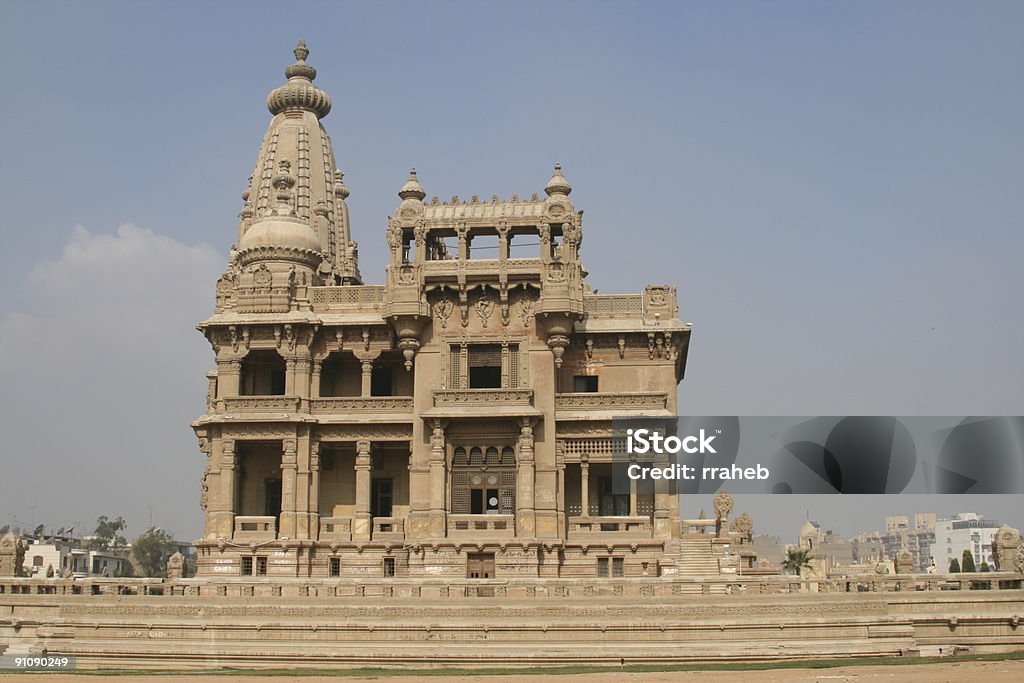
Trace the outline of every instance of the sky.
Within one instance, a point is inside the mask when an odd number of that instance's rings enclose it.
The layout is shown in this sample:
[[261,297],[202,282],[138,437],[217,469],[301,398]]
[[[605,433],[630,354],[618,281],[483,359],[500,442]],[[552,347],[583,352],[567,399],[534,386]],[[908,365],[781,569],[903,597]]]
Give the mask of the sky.
[[[365,280],[380,284],[386,255],[384,227],[412,165],[430,197],[539,193],[559,161],[585,214],[583,255],[593,287],[604,293],[640,291],[648,282],[677,285],[682,318],[695,326],[679,412],[694,415],[1024,415],[1021,296],[1024,285],[1024,126],[1024,4],[1017,2],[436,2],[324,3],[6,2],[0,32],[2,162],[0,166],[0,402],[0,524],[92,527],[98,514],[125,516],[132,536],[156,524],[189,539],[200,534],[199,484],[203,463],[188,423],[202,412],[212,351],[193,326],[213,311],[213,284],[226,265],[244,189],[268,121],[265,94],[281,83],[297,38],[304,38],[334,108],[324,122],[352,194],[348,202]],[[847,497],[795,500],[761,496],[748,502],[759,529],[793,538],[807,513],[843,534],[879,528],[888,512],[975,510],[1021,524],[1019,496],[920,501]]]

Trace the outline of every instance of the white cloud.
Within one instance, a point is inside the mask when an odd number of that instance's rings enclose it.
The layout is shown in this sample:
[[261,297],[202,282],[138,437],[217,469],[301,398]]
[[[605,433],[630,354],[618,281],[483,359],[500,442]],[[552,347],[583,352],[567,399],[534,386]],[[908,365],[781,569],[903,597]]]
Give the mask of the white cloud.
[[187,423],[203,410],[206,371],[213,365],[209,346],[193,326],[213,311],[215,281],[227,261],[207,244],[190,245],[127,223],[112,233],[94,233],[77,226],[58,256],[37,262],[25,280],[16,308],[0,316],[0,381],[5,389],[0,424],[6,439],[3,459],[6,472],[0,483],[0,516],[6,518],[34,507],[38,522],[59,525],[82,520],[87,527],[98,514],[125,515],[138,533],[147,522],[150,508],[156,522],[188,536],[198,533],[197,483],[202,464]]

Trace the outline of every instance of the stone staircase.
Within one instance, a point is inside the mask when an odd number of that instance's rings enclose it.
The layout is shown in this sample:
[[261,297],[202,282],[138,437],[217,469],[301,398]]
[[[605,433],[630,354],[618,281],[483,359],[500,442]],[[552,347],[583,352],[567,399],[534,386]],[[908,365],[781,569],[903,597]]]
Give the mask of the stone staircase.
[[712,546],[712,535],[695,535],[693,536],[685,536],[678,540],[678,554],[676,562],[679,577],[696,577],[719,576],[719,568],[717,558],[713,555]]

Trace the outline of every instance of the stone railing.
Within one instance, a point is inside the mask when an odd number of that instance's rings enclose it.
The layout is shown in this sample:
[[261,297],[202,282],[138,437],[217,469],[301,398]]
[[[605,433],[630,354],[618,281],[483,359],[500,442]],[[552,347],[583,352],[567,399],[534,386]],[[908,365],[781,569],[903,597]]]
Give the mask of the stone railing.
[[218,399],[216,404],[219,412],[234,413],[292,413],[299,410],[301,400],[296,396],[242,396],[238,397],[230,397]]
[[[771,595],[790,594],[793,600],[816,593],[866,593],[889,594],[905,607],[915,594],[931,604],[942,592],[951,597],[959,592],[981,593],[988,600],[998,600],[1001,594],[1017,603],[1024,592],[1024,577],[1018,572],[991,572],[987,573],[874,575],[839,579],[811,579],[785,575],[688,577],[668,575],[656,577],[596,578],[545,577],[462,581],[448,578],[374,578],[362,576],[343,581],[335,577],[276,579],[272,577],[213,577],[172,580],[149,578],[30,578],[0,577],[0,595],[22,605],[17,596],[56,596],[43,599],[59,601],[63,595],[100,596],[189,596],[215,599],[222,597],[255,597],[278,598],[341,596],[357,598],[417,597],[428,598],[477,597],[478,593],[461,591],[462,586],[487,584],[499,587],[492,597],[547,599],[613,596],[655,600],[680,596],[723,595]],[[931,613],[925,617],[931,623],[949,621]]]
[[234,521],[234,540],[256,541],[273,540],[277,537],[276,520],[275,516],[235,516]]
[[620,410],[626,412],[636,410],[663,410],[667,408],[668,394],[661,392],[592,392],[588,393],[566,393],[556,394],[555,401],[556,410]]
[[325,312],[329,311],[346,312],[373,311],[379,310],[384,301],[385,290],[384,286],[365,286],[309,287],[310,301],[315,312]]
[[404,518],[394,517],[374,517],[372,521],[373,525],[372,534],[372,540],[403,540],[405,535],[404,526]]
[[630,316],[643,317],[643,294],[624,294],[622,295],[588,295],[584,297],[584,311],[587,315],[595,317],[611,317]]
[[510,514],[449,514],[448,519],[448,537],[487,538],[501,538],[514,536],[515,530],[515,516]]
[[413,413],[413,397],[397,397],[375,396],[373,397],[337,397],[315,398],[310,400],[310,412],[315,415],[325,415],[355,413]]
[[319,521],[319,540],[324,541],[341,541],[346,542],[351,541],[352,535],[352,519],[348,517],[321,517]]
[[450,406],[499,406],[503,405],[516,406],[527,406],[532,405],[533,397],[533,389],[523,388],[525,389],[479,389],[457,390],[438,390],[433,393],[435,407]]
[[569,539],[596,538],[612,536],[626,536],[644,538],[652,537],[653,526],[650,517],[614,516],[580,516],[568,518],[569,527],[568,532]]

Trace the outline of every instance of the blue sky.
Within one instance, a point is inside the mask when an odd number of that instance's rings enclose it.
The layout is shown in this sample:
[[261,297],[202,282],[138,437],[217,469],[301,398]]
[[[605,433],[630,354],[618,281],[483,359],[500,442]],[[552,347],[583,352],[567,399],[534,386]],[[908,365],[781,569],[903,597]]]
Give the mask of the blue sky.
[[[103,503],[113,495],[142,529],[148,509],[187,536],[197,534],[200,460],[186,423],[201,411],[211,352],[191,326],[212,310],[212,287],[235,233],[240,198],[268,121],[264,96],[281,81],[297,38],[304,38],[335,108],[324,121],[352,194],[349,204],[365,279],[380,283],[386,250],[383,231],[409,167],[416,166],[429,196],[540,192],[555,161],[563,163],[577,207],[586,210],[584,252],[593,287],[607,293],[637,291],[649,282],[678,285],[682,317],[695,325],[688,372],[680,393],[683,411],[695,414],[1020,414],[1024,407],[1021,317],[1024,159],[1024,5],[1018,2],[698,3],[523,2],[329,3],[61,3],[7,2],[0,32],[3,150],[0,227],[0,379],[8,389],[1,423],[14,476],[0,484],[0,516],[24,515],[31,504],[62,518],[112,513]],[[12,487],[14,480],[40,484],[46,471],[93,482],[92,495],[76,501],[66,486]],[[155,475],[168,483],[159,492],[132,485]],[[873,512],[854,521],[861,527],[882,522]]]

